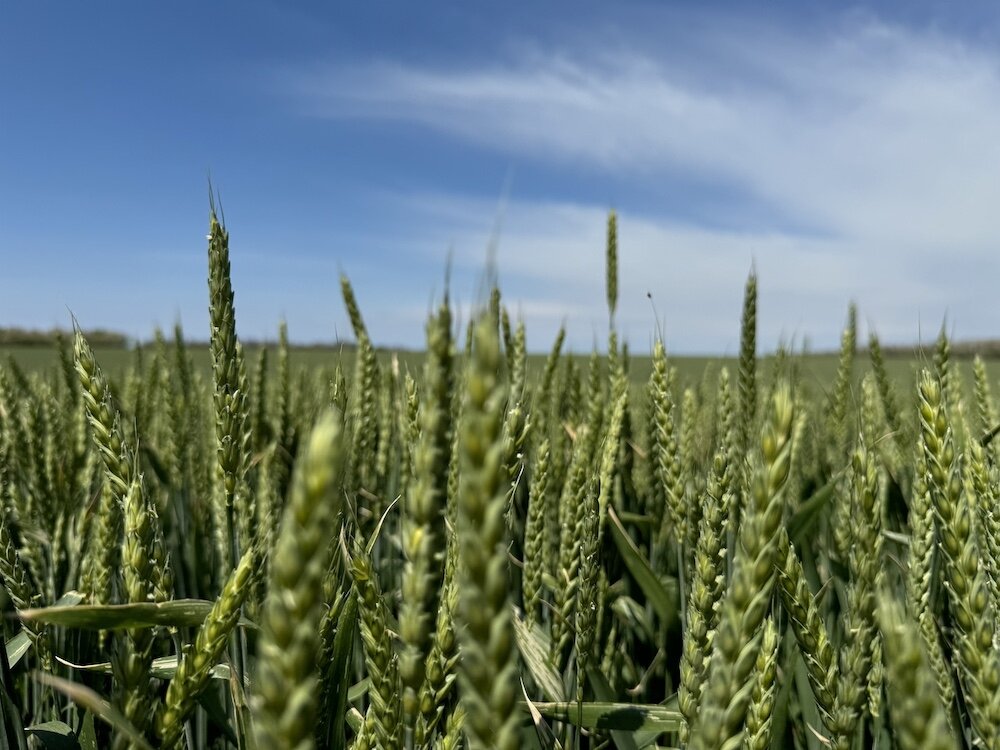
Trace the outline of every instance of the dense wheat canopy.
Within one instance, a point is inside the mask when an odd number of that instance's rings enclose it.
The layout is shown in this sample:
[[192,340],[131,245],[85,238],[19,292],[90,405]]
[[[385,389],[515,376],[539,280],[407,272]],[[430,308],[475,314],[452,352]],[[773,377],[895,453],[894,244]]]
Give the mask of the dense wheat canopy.
[[24,370],[12,356],[0,368],[0,574],[6,610],[0,704],[3,747],[306,749],[689,747],[703,749],[997,748],[1000,735],[1000,541],[998,415],[988,368],[978,359],[966,384],[944,329],[916,379],[900,387],[874,334],[859,353],[856,309],[849,308],[829,388],[804,375],[810,357],[785,349],[763,361],[757,346],[758,275],[752,271],[745,286],[738,359],[682,374],[660,338],[649,362],[633,358],[615,322],[620,256],[616,213],[607,222],[608,345],[585,360],[566,353],[561,331],[544,361],[528,358],[525,327],[489,285],[472,318],[458,323],[447,295],[428,316],[425,353],[405,361],[377,353],[350,280],[339,283],[357,346],[311,366],[294,367],[284,326],[277,349],[247,354],[239,340],[228,231],[212,210],[208,243],[209,362],[197,367],[180,330],[134,352],[125,371],[106,369],[82,330],[57,341],[58,367]]

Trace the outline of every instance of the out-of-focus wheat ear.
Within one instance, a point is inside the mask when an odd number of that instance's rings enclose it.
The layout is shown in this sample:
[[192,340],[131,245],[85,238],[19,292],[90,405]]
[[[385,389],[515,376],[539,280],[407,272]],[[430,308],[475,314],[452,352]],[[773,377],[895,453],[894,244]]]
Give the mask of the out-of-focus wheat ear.
[[887,370],[884,357],[877,334],[873,330],[869,332],[868,349],[883,414],[898,451],[905,452],[911,444],[903,421],[897,393]]
[[501,333],[506,369],[509,377],[513,370],[514,349],[512,329],[509,313],[506,306],[502,306],[499,311],[500,333]]
[[598,505],[597,509],[599,544],[603,538],[610,505],[613,497],[615,483],[621,472],[619,464],[622,435],[629,402],[629,384],[623,376],[613,386],[613,404],[601,450],[598,478],[599,482]]
[[560,422],[559,406],[560,400],[563,395],[562,389],[555,389],[557,370],[560,363],[560,357],[566,334],[565,325],[561,325],[559,330],[547,356],[540,380],[532,396],[532,416],[536,426],[536,434],[547,436],[551,441],[554,454],[558,457],[559,437],[564,435]]
[[[491,283],[489,298],[485,313],[491,320],[494,326],[499,326],[501,317],[502,298],[501,291],[494,276]],[[474,316],[470,321],[473,329],[478,321]]]
[[260,348],[254,370],[254,377],[252,383],[253,402],[251,412],[251,443],[254,451],[262,451],[269,440],[267,379],[268,367],[268,350],[266,345]]
[[539,387],[539,392],[544,393],[550,392],[553,383],[557,365],[559,364],[561,351],[566,337],[566,330],[565,325],[561,325],[546,360],[546,361]]
[[830,737],[830,745],[840,748],[849,742],[851,729],[855,724],[853,712],[844,710],[839,702],[838,689],[840,678],[837,656],[821,614],[806,580],[801,563],[784,530],[779,534],[778,585],[782,602],[805,663],[807,676],[814,695],[823,725]]
[[199,697],[210,683],[212,670],[224,653],[230,637],[239,619],[241,609],[261,570],[259,549],[252,548],[245,552],[239,564],[232,572],[197,633],[194,642],[185,646],[176,670],[167,687],[164,705],[156,716],[156,727],[161,747],[167,750],[180,747],[185,724],[193,711]]
[[292,453],[295,429],[292,420],[292,407],[290,357],[287,322],[281,321],[279,330],[277,379],[274,412],[275,416],[274,431],[276,442],[273,465],[274,496],[277,501],[273,520],[276,524],[280,518],[291,474]]
[[562,528],[559,523],[562,516],[561,499],[562,489],[565,485],[568,472],[568,465],[571,461],[573,447],[568,435],[563,430],[550,432],[549,481],[549,499],[546,506],[543,529],[544,533],[544,552],[542,577],[544,582],[547,573],[550,582],[558,579],[561,559]]
[[623,360],[622,353],[619,346],[618,334],[616,329],[613,328],[609,331],[607,349],[607,366],[608,380],[613,381],[619,378],[623,375]]
[[794,420],[793,397],[787,385],[781,384],[775,389],[760,440],[761,457],[755,472],[746,516],[740,530],[732,580],[724,599],[707,681],[702,694],[702,701],[691,734],[691,750],[717,748],[740,738],[749,699],[748,686],[754,661],[762,637],[761,626],[768,613],[775,577],[779,531],[784,511],[783,488],[789,472],[791,431]]
[[607,222],[606,267],[606,294],[611,328],[613,328],[618,298],[618,251],[617,228],[617,214],[613,209],[609,214]]
[[941,390],[947,394],[952,371],[951,352],[950,342],[947,333],[947,321],[943,321],[935,343],[935,347],[933,355],[934,377],[937,381]]
[[892,438],[891,431],[882,409],[878,394],[877,380],[872,373],[868,373],[862,378],[861,387],[860,422],[859,434],[861,442],[873,453],[879,465],[878,471],[881,475],[887,473],[893,477],[902,476],[905,463],[904,456],[898,449],[896,442]]
[[169,414],[168,437],[170,467],[172,472],[171,481],[175,486],[181,486],[192,481],[193,465],[192,457],[193,447],[188,437],[188,428],[192,421],[192,410],[190,406],[193,395],[190,362],[183,339],[183,334],[180,324],[175,324],[171,360],[165,373],[167,382],[168,394],[166,406]]
[[425,669],[425,681],[419,695],[420,715],[418,719],[414,736],[414,746],[420,748],[428,747],[438,731],[443,719],[450,724],[449,718],[459,704],[455,699],[459,649],[458,639],[455,628],[458,609],[458,579],[457,574],[458,542],[453,531],[449,535],[446,567],[437,617],[436,627],[431,650],[427,658]]
[[[451,444],[447,485],[446,524],[452,532],[456,532],[458,527],[458,502],[459,480],[459,431],[454,428]],[[453,424],[459,424],[462,408],[453,408],[452,413]]]
[[[737,468],[736,453],[736,417],[728,368],[722,367],[718,376],[717,417],[719,433],[715,454],[713,458],[710,476],[716,476],[718,483],[715,495],[724,498],[739,489],[735,486]],[[733,532],[732,525],[727,519],[726,526],[728,542]],[[793,458],[797,447],[792,444]]]
[[72,344],[61,330],[56,335],[56,344],[63,381],[66,391],[71,403],[75,406],[79,406],[81,393],[78,386],[79,382],[76,374]]
[[781,639],[772,617],[768,617],[764,624],[760,648],[755,664],[753,675],[753,685],[749,703],[742,746],[743,750],[768,750],[771,746],[771,720],[774,708],[777,689],[777,655]]
[[423,377],[424,397],[419,414],[419,438],[413,449],[413,481],[404,500],[402,523],[402,541],[406,564],[403,575],[400,629],[403,645],[399,667],[404,691],[403,706],[407,724],[411,727],[419,710],[418,693],[425,681],[425,665],[431,646],[434,626],[444,574],[447,543],[446,513],[448,481],[453,433],[451,402],[454,381],[453,344],[451,337],[451,312],[446,301],[431,318],[427,326],[427,355]]
[[[977,354],[973,361],[974,389],[977,417],[975,421],[976,429],[972,432],[971,437],[977,440],[985,440],[1000,423],[1000,417],[989,381],[989,376],[983,359]],[[1000,457],[1000,440],[994,438],[988,442],[989,450],[995,462]]]
[[986,574],[987,583],[993,596],[993,606],[995,611],[1000,605],[1000,514],[996,481],[991,478],[991,469],[987,456],[987,451],[978,440],[969,440],[967,444],[965,467],[966,492],[974,506],[974,511],[977,529],[977,545]]
[[543,578],[546,568],[546,544],[550,537],[546,529],[546,522],[549,516],[549,504],[553,501],[549,496],[549,465],[551,448],[548,439],[544,439],[538,449],[533,461],[528,496],[528,510],[525,533],[522,585],[522,595],[526,623],[533,626],[539,612]]
[[682,399],[679,448],[678,456],[681,473],[680,484],[684,487],[685,505],[685,522],[686,536],[683,542],[684,582],[690,579],[694,553],[697,542],[703,508],[701,503],[693,501],[690,496],[696,489],[696,432],[698,428],[699,410],[695,391],[690,388],[685,388]]
[[[519,320],[513,336],[511,362],[509,370],[509,376],[508,413],[514,408],[519,408],[522,413],[520,417],[521,425],[510,432],[519,437],[525,433],[528,420],[527,407],[529,395],[527,391],[527,369],[526,328],[523,320]],[[509,468],[509,473],[513,476],[518,472],[519,464],[517,468]],[[513,461],[508,460],[508,466],[512,465]]]
[[729,505],[735,500],[724,483],[729,468],[724,446],[720,446],[714,458],[707,489],[703,500],[704,508],[693,558],[692,574],[689,583],[689,592],[685,614],[686,618],[680,667],[680,682],[678,688],[678,704],[684,719],[679,733],[682,745],[687,744],[691,726],[696,718],[711,653],[711,644],[718,621],[719,605],[723,598],[725,586],[727,530],[726,517]]
[[[736,410],[738,405],[732,389],[729,368],[722,367],[719,374],[717,404],[719,436],[716,451],[723,457],[724,469],[719,478],[719,491],[723,496],[730,495],[731,499],[727,502],[737,505],[741,502],[740,497],[744,457],[739,451],[739,422]],[[727,507],[725,554],[725,571],[727,575],[731,569],[737,545],[737,530],[731,507]],[[793,445],[793,456],[802,449]],[[793,440],[796,435],[793,427]]]
[[942,400],[942,387],[926,370],[921,373],[919,410],[921,435],[940,538],[939,545],[945,559],[946,586],[956,627],[952,642],[957,653],[963,691],[974,734],[987,748],[1000,748],[1000,662],[995,644],[996,630],[995,611],[975,539],[974,518],[968,497],[964,490],[952,428]]
[[[883,699],[884,667],[881,633],[877,621],[877,593],[886,583],[883,547],[883,530],[887,513],[888,476],[893,476],[891,466],[899,470],[903,464],[903,457],[896,448],[896,443],[880,432],[878,428],[886,426],[880,408],[876,378],[869,373],[862,381],[861,440],[859,445],[866,453],[863,485],[871,489],[871,494],[865,494],[863,502],[858,504],[863,513],[870,513],[870,521],[854,536],[865,544],[870,544],[872,551],[871,559],[875,563],[874,578],[866,572],[871,584],[871,616],[870,667],[864,679],[869,713],[874,720],[880,717]],[[868,561],[861,561],[858,570],[867,570]],[[869,516],[856,519],[856,523],[863,523]]]
[[[751,269],[745,285],[741,325],[741,339],[737,378],[738,401],[737,416],[737,432],[739,437],[736,456],[741,457],[750,456],[753,452],[754,431],[757,423],[756,321],[757,299],[757,278],[755,269]],[[740,458],[738,479],[739,487],[737,494],[739,501],[732,510],[732,520],[733,528],[739,528],[743,509],[749,501],[747,484],[748,476],[747,472],[748,464]]]
[[603,371],[601,358],[595,349],[589,358],[586,391],[584,397],[584,403],[577,406],[573,411],[578,421],[586,427],[585,433],[588,450],[592,452],[595,445],[599,442],[604,424],[605,409],[609,379]]
[[469,320],[466,325],[464,346],[463,351],[465,356],[468,357],[471,355],[474,338],[474,320]]
[[841,346],[836,375],[831,397],[829,417],[834,439],[828,443],[828,465],[835,469],[840,467],[848,456],[850,441],[856,433],[854,415],[857,411],[851,404],[857,343],[856,326],[857,315],[855,306],[852,302],[849,306],[847,321],[841,337]]
[[255,736],[258,748],[312,748],[318,681],[314,668],[319,645],[319,624],[322,612],[322,581],[328,568],[336,533],[337,518],[342,506],[342,483],[347,441],[339,417],[335,412],[328,412],[316,423],[304,453],[296,465],[291,495],[284,512],[272,556],[268,594],[265,602],[258,644],[257,675],[254,700]]
[[923,647],[924,641],[915,622],[905,617],[902,606],[891,598],[887,591],[880,597],[879,618],[883,637],[888,675],[889,706],[893,732],[900,750],[957,750],[960,746],[949,726],[948,707],[941,702],[936,676]]
[[343,299],[349,318],[352,329],[356,339],[368,338],[368,332],[365,324],[352,286],[347,276],[342,274],[340,278],[341,291]]
[[840,707],[849,709],[856,723],[867,705],[867,690],[871,673],[874,643],[877,636],[875,617],[875,595],[882,566],[881,561],[882,541],[880,496],[875,458],[861,439],[853,453],[850,498],[851,536],[849,546],[848,566],[850,572],[844,630],[844,641],[841,651],[842,676],[839,684],[838,701]]
[[918,445],[913,483],[911,489],[909,519],[909,553],[905,581],[907,599],[921,635],[928,660],[936,679],[942,703],[950,709],[955,701],[954,679],[949,665],[944,655],[938,625],[938,614],[932,594],[938,555],[933,505],[926,461],[922,446]]
[[[276,492],[274,472],[276,471],[273,451],[269,451],[267,457],[257,465],[255,494],[257,539],[253,546],[265,550],[270,550],[274,542],[280,511],[280,502]],[[254,577],[253,584],[256,590],[247,597],[247,614],[253,621],[260,621],[260,609],[266,595],[266,575]]]
[[663,343],[658,339],[654,345],[652,369],[648,389],[651,406],[651,459],[654,465],[655,494],[666,502],[666,508],[657,509],[657,514],[663,519],[657,532],[656,546],[661,550],[665,550],[671,538],[679,543],[687,537],[686,524],[687,515],[679,456],[679,446],[676,435],[676,422],[671,384],[671,376]]
[[848,323],[843,330],[835,384],[829,402],[829,438],[825,441],[823,457],[827,471],[835,476],[835,490],[832,497],[833,504],[831,521],[833,548],[837,557],[845,561],[850,554],[851,540],[851,530],[850,485],[845,474],[836,474],[841,467],[850,460],[850,441],[857,431],[851,426],[853,414],[858,410],[850,407],[853,391],[853,374],[856,344],[856,336],[853,324],[855,318],[853,304],[848,315]]
[[608,627],[600,663],[600,669],[607,678],[610,685],[615,688],[618,683],[623,663],[623,656],[621,650],[621,620],[612,617]]
[[407,371],[403,382],[402,407],[397,411],[400,423],[397,428],[401,438],[400,453],[399,490],[400,497],[406,498],[413,480],[414,464],[414,458],[420,434],[419,407],[420,402],[416,382],[412,376]]
[[354,365],[354,373],[350,388],[347,413],[347,418],[351,429],[352,439],[347,468],[348,489],[352,492],[362,489],[367,490],[367,497],[375,500],[367,510],[367,515],[361,518],[363,530],[370,530],[382,515],[381,498],[376,496],[378,478],[375,471],[378,440],[378,403],[376,395],[379,380],[377,359],[373,345],[365,330],[361,329],[357,342]]
[[377,392],[377,432],[378,436],[377,447],[374,459],[375,475],[377,479],[377,492],[386,496],[397,496],[390,484],[391,479],[390,474],[398,464],[398,453],[399,437],[397,433],[397,422],[398,400],[396,396],[399,389],[398,368],[398,357],[394,353],[391,366],[382,370]]
[[399,672],[399,663],[388,626],[388,612],[368,553],[358,539],[352,554],[351,571],[357,598],[362,640],[368,677],[371,681],[369,692],[369,707],[364,721],[369,725],[369,735],[375,739],[377,747],[393,750],[402,746],[402,732]]
[[374,499],[365,516],[361,518],[363,530],[371,529],[381,516],[383,508],[381,498],[376,495],[378,479],[375,470],[379,436],[378,429],[379,413],[376,392],[379,381],[379,370],[373,343],[362,317],[352,286],[346,276],[341,275],[342,295],[357,343],[353,375],[347,409],[352,441],[347,465],[347,485],[350,493],[362,488],[368,491],[368,497]]
[[[606,523],[612,501],[615,497],[625,479],[625,467],[622,463],[623,438],[629,403],[629,383],[625,374],[620,374],[612,383],[610,409],[603,445],[594,447],[600,449],[600,459],[596,497],[596,517],[583,519],[584,532],[582,537],[580,570],[581,584],[578,592],[577,617],[577,646],[578,690],[582,690],[581,676],[593,662],[590,652],[593,647],[594,631],[601,632],[608,589],[604,566],[598,557],[603,544]],[[591,502],[584,505],[587,515],[591,513]],[[582,692],[578,696],[582,701]]]
[[499,378],[500,354],[495,321],[482,314],[476,322],[473,350],[465,384],[466,399],[460,426],[460,481],[458,499],[459,577],[459,617],[462,654],[459,666],[460,695],[467,713],[466,732],[471,750],[482,748],[514,749],[520,746],[518,713],[515,709],[517,694],[513,630],[507,593],[506,506],[505,473],[502,464],[502,421],[506,393]]
[[947,331],[947,321],[943,321],[935,345],[933,360],[935,377],[943,394],[942,399],[947,408],[952,430],[958,446],[964,446],[967,431],[967,423],[961,391],[961,374],[951,357],[951,343]]
[[577,592],[574,626],[576,641],[575,653],[576,659],[576,697],[579,704],[583,702],[587,669],[593,662],[593,654],[596,628],[598,617],[597,607],[600,564],[599,554],[600,550],[598,507],[595,489],[592,482],[584,502],[584,515],[581,531],[580,559],[579,570],[580,583]]
[[553,592],[554,610],[551,631],[552,661],[560,668],[564,666],[572,636],[572,628],[580,578],[578,573],[581,556],[582,537],[578,533],[578,527],[584,518],[585,498],[591,461],[589,427],[578,433],[574,444],[570,467],[559,498],[560,510],[559,526],[560,535],[558,568],[555,573],[557,584]]
[[801,507],[801,503],[804,499],[804,490],[811,478],[811,467],[808,467],[804,458],[808,457],[806,430],[810,426],[811,422],[809,415],[809,403],[799,392],[796,397],[796,417],[792,430],[792,449],[790,473],[786,489],[786,494],[789,499],[789,513],[795,513]]

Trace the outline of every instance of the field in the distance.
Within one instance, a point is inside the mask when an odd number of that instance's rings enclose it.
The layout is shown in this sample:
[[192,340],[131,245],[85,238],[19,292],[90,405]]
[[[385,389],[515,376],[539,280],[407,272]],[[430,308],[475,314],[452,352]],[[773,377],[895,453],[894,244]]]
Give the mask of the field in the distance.
[[[289,356],[292,369],[342,366],[344,373],[350,373],[354,365],[354,350],[316,347],[292,347]],[[724,364],[734,374],[738,365],[736,357],[721,357],[672,355],[668,352],[672,366],[676,367],[681,383],[699,383],[707,373],[713,379]],[[822,391],[829,390],[836,376],[838,355],[834,353],[795,355],[794,361],[805,382]],[[12,358],[25,372],[53,369],[59,361],[55,347],[37,346],[0,346],[0,362]],[[914,387],[919,368],[931,365],[932,352],[928,351],[924,357],[890,356],[885,361],[887,371],[897,388],[906,394]],[[136,351],[128,349],[95,347],[95,353],[108,373],[120,375],[136,362]],[[380,349],[377,353],[379,360],[389,365],[395,357],[403,370],[418,375],[425,353],[412,350],[395,351]],[[634,386],[648,383],[652,365],[650,356],[632,355],[629,362],[629,377]],[[194,366],[208,376],[211,368],[209,348],[202,346],[193,346],[188,349]],[[972,382],[972,359],[956,359],[953,366],[965,385]],[[528,354],[529,378],[542,372],[547,354]],[[985,363],[992,381],[1000,380],[1000,359],[986,358]],[[586,368],[590,352],[574,352],[570,354],[581,368]],[[259,355],[260,347],[249,345],[246,349],[247,362],[254,363]],[[763,356],[759,362],[764,373],[773,365],[774,356]],[[277,360],[277,347],[268,347],[269,367],[273,369]],[[858,351],[859,362],[867,361],[867,352]],[[146,346],[146,356],[151,355],[152,347]]]

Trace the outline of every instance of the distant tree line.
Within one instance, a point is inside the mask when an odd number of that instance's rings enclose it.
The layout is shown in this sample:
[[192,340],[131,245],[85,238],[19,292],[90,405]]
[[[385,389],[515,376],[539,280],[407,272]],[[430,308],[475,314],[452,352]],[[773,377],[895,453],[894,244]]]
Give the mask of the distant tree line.
[[[55,328],[49,330],[27,329],[16,327],[0,327],[0,346],[38,347],[42,348],[55,346],[60,335],[72,339],[72,331]],[[153,344],[153,339],[145,340],[138,340],[116,331],[98,328],[82,330],[91,347],[104,349],[146,347]],[[315,350],[319,351],[336,350],[352,351],[357,347],[354,341],[340,341],[291,344],[292,348],[298,351]],[[278,342],[274,340],[247,339],[242,341],[245,348],[254,349],[263,347],[272,348],[277,347]],[[186,339],[185,344],[191,349],[206,348],[210,345],[207,340]]]
[[[71,337],[71,332],[58,329],[43,330],[27,329],[15,327],[0,327],[0,346],[28,346],[47,347],[55,345],[59,336]],[[83,330],[86,337],[91,346],[103,348],[125,348],[129,343],[129,338],[122,333],[103,329]]]

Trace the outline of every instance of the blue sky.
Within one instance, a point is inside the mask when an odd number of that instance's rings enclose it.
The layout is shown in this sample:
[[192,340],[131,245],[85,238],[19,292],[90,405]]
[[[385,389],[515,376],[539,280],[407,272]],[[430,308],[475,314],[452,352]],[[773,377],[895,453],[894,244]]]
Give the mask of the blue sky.
[[286,3],[252,0],[240,3],[3,3],[0,13],[0,325],[66,326],[72,312],[85,327],[111,327],[141,338],[179,318],[192,338],[207,337],[206,242],[208,173],[221,196],[229,228],[239,330],[247,338],[273,337],[282,317],[297,341],[320,341],[350,334],[336,283],[341,270],[351,277],[375,341],[420,346],[425,313],[443,288],[448,255],[453,263],[452,288],[467,314],[492,235],[497,234],[500,282],[511,310],[527,320],[530,348],[544,351],[564,320],[574,349],[587,350],[606,331],[603,270],[604,221],[609,207],[620,212],[620,326],[635,350],[647,349],[660,316],[669,347],[677,352],[732,352],[736,349],[743,280],[754,262],[760,275],[760,342],[770,349],[782,338],[835,348],[849,299],[889,342],[932,337],[945,315],[958,338],[1000,336],[1000,255],[1000,12],[985,3],[798,4],[573,2],[532,4]]

